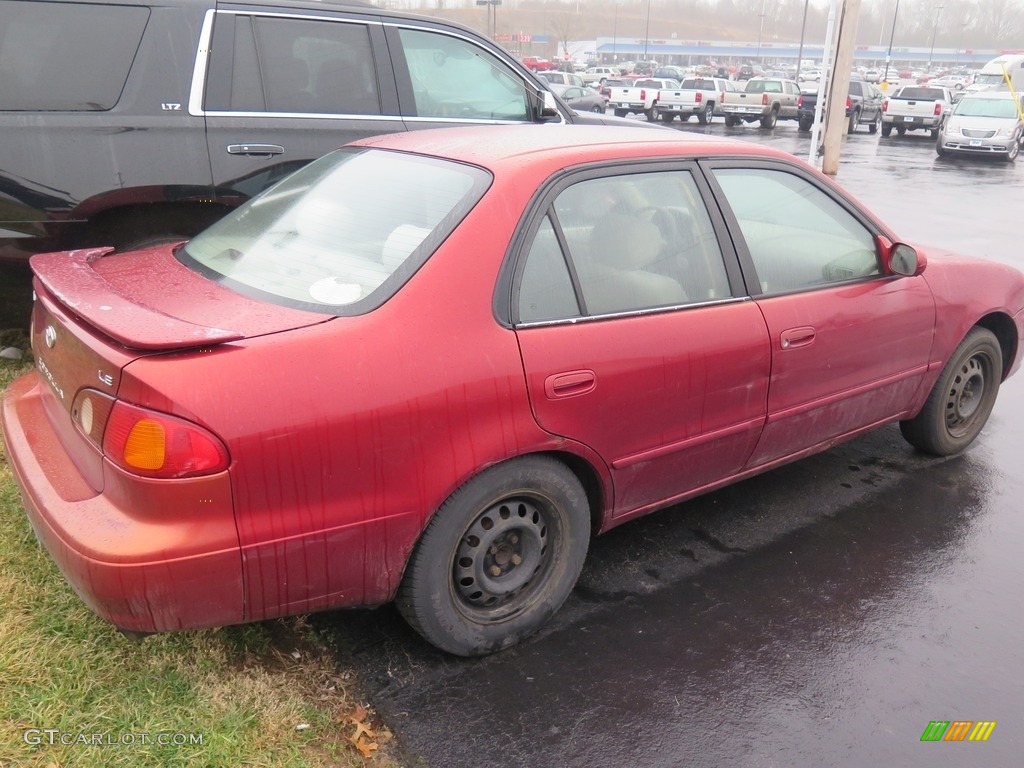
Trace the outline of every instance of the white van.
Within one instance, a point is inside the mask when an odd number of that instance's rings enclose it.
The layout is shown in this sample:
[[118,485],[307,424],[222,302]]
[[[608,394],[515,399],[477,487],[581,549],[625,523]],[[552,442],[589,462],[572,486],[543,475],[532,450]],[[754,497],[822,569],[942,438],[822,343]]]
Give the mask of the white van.
[[1019,92],[1024,90],[1024,55],[1016,54],[1008,54],[999,56],[987,63],[975,77],[973,83],[966,88],[967,93],[989,90],[999,90],[1006,89],[1006,79],[1004,72],[1009,76],[1013,90]]

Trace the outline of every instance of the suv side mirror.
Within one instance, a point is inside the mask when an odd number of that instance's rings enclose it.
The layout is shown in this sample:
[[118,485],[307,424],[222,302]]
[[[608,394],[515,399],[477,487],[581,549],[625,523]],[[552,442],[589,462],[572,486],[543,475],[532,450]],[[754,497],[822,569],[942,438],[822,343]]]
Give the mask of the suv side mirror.
[[551,91],[545,90],[537,92],[541,97],[538,112],[539,118],[538,122],[547,122],[556,121],[561,118],[561,112],[559,109],[556,97]]

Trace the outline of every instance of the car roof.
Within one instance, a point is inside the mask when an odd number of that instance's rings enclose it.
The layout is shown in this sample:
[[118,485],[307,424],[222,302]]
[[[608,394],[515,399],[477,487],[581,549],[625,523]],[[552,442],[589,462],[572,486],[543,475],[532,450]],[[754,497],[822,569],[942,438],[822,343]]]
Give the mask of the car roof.
[[357,141],[356,145],[398,150],[452,159],[497,171],[504,168],[521,166],[525,157],[547,161],[563,167],[598,161],[633,160],[662,157],[688,158],[706,156],[733,156],[742,155],[795,160],[791,154],[749,142],[701,134],[686,134],[666,128],[616,126],[550,125],[472,126],[390,134]]

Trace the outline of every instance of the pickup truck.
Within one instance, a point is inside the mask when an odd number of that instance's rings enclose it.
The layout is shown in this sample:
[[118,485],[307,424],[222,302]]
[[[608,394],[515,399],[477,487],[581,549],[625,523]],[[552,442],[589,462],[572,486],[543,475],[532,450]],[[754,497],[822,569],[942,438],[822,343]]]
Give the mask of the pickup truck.
[[[879,88],[865,81],[859,80],[851,80],[845,110],[847,121],[847,134],[853,133],[859,125],[867,125],[870,133],[876,133],[881,122],[883,95]],[[798,99],[798,125],[800,131],[809,131],[813,125],[817,96],[817,91],[804,91]]]
[[642,78],[637,80],[630,86],[620,86],[612,88],[609,98],[609,104],[614,110],[614,114],[618,117],[624,117],[630,113],[643,113],[650,122],[655,119],[659,91],[678,89],[680,84],[677,80],[665,78]]
[[737,126],[744,122],[760,121],[761,127],[768,129],[773,128],[779,119],[797,119],[797,101],[800,95],[800,88],[795,81],[778,78],[755,78],[748,80],[743,90],[730,95],[721,108],[727,126]]
[[715,114],[721,114],[720,109],[726,98],[726,94],[739,92],[734,83],[728,79],[713,77],[693,77],[682,80],[678,89],[664,89],[660,91],[655,109],[659,117],[665,122],[670,122],[678,115],[684,123],[691,115],[696,115],[699,123],[704,126],[709,123]]
[[947,87],[907,85],[897,89],[883,101],[881,133],[883,137],[889,137],[894,128],[901,137],[909,130],[929,130],[932,138],[937,138],[941,128],[952,108],[953,98]]

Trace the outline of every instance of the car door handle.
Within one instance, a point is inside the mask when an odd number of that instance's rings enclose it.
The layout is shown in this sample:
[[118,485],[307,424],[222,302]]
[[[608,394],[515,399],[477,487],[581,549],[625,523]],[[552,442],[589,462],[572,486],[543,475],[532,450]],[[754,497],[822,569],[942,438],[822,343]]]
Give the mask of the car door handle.
[[590,370],[579,370],[549,375],[545,380],[544,388],[547,398],[554,399],[568,397],[582,394],[592,391],[596,386],[596,374]]
[[271,144],[233,144],[227,146],[227,152],[234,155],[267,156],[281,154],[284,152],[284,147],[279,145]]
[[815,338],[815,329],[811,327],[797,327],[799,328],[787,329],[781,333],[780,345],[783,350],[806,346],[812,344]]

